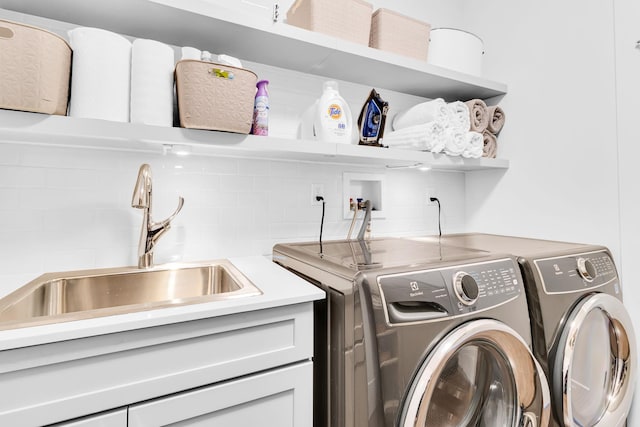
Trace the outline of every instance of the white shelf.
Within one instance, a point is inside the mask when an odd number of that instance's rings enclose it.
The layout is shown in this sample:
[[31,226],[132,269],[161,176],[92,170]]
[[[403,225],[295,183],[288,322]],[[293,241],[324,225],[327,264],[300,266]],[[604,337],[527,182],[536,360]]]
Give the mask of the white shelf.
[[93,26],[135,37],[149,38],[180,46],[192,46],[233,55],[251,61],[293,70],[372,86],[428,98],[442,97],[449,101],[476,98],[484,99],[505,94],[508,90],[505,84],[431,65],[425,62],[364,46],[302,29],[269,19],[270,13],[250,13],[246,6],[234,5],[235,10],[220,0],[32,0],[0,0],[0,7],[11,10],[86,26]]
[[502,159],[469,159],[425,152],[344,144],[327,143],[308,140],[297,140],[191,129],[162,127],[100,120],[48,115],[6,110],[0,110],[0,142],[14,142],[65,147],[82,147],[103,150],[115,150],[160,153],[168,146],[189,146],[193,155],[287,160],[398,167],[410,167],[420,163],[435,170],[468,171],[490,169],[508,169],[509,161]]

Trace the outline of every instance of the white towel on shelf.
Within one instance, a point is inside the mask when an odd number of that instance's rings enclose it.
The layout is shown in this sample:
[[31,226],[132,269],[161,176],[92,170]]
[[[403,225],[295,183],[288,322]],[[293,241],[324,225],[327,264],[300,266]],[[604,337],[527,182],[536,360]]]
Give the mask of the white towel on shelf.
[[443,146],[444,144],[443,152],[448,155],[453,156],[460,156],[464,151],[466,147],[467,143],[465,136],[467,132],[456,129],[450,127],[445,129],[445,131],[442,136],[444,141]]
[[95,28],[79,27],[68,31],[70,43],[73,53],[69,115],[74,117],[93,118],[124,122],[129,122],[130,77],[131,63],[131,43],[125,38],[115,33]]
[[470,130],[470,116],[469,109],[466,103],[460,101],[456,101],[447,104],[448,112],[448,125],[458,130],[466,132]]
[[186,46],[181,48],[181,60],[189,59],[196,60],[201,60],[201,56],[202,54],[200,50],[192,47]]
[[132,45],[130,121],[136,123],[141,123],[153,125],[171,127],[173,123],[173,96],[174,72],[175,66],[173,49],[167,45],[158,41],[143,39],[135,39]]
[[461,155],[466,158],[478,158],[482,157],[483,153],[484,143],[484,138],[482,133],[472,131],[468,131],[464,136],[465,140],[465,147]]
[[449,113],[446,102],[441,97],[433,100],[421,103],[408,109],[396,115],[393,120],[392,124],[393,130],[400,130],[411,126],[423,124],[436,121],[446,122]]
[[441,136],[445,129],[443,125],[436,120],[431,122],[412,126],[395,131],[390,132],[385,134],[383,139],[384,143],[390,147],[416,150],[421,151],[441,152],[444,147],[444,141]]

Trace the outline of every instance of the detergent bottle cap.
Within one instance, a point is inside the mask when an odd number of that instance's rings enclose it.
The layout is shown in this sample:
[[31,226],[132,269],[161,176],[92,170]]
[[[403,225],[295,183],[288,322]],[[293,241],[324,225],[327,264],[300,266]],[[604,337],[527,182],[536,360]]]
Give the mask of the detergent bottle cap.
[[323,91],[331,91],[338,92],[338,83],[335,81],[331,80],[329,81],[325,81],[323,84]]

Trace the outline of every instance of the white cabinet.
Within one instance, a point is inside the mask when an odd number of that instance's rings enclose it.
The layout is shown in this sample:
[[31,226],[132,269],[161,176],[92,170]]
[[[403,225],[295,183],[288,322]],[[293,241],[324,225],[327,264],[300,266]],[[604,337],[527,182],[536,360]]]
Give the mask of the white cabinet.
[[[129,422],[137,426],[159,425],[174,416],[176,421],[201,417],[229,417],[238,421],[226,425],[251,425],[249,421],[263,410],[267,413],[277,412],[278,419],[290,421],[271,425],[312,426],[313,302],[296,304],[157,326],[0,351],[0,426],[36,427],[66,421],[73,427],[112,427],[107,422],[117,423],[121,416],[120,408],[129,408]],[[101,413],[118,409],[113,415]],[[80,419],[95,414],[94,418]]]
[[214,425],[241,427],[253,427],[259,425],[268,425],[282,427],[309,427],[313,426],[312,405],[312,362],[306,362],[232,381],[130,406],[129,410],[128,427],[151,427],[169,425],[187,425],[195,427],[206,427]]
[[281,427],[309,427],[313,425],[312,385],[313,367],[312,362],[308,361],[218,384],[203,387],[131,405],[127,408],[123,408],[56,424],[49,427],[151,427],[188,425],[192,427],[208,427],[213,425],[243,427],[251,427],[264,424],[267,419],[269,425]]
[[123,427],[127,426],[127,408],[121,408],[119,409],[85,417],[67,422],[57,423],[49,427]]
[[[425,62],[338,39],[271,20],[268,14],[251,15],[227,2],[207,0],[87,0],[80,2],[72,0],[49,1],[45,0],[0,0],[0,7],[13,11],[106,29],[134,37],[155,39],[176,46],[207,46],[214,40],[217,49],[250,61],[305,73],[343,80],[428,98],[442,97],[448,100],[495,97],[506,94],[507,88],[505,84],[431,65]],[[468,159],[416,151],[316,142],[310,141],[175,128],[171,129],[125,123],[113,123],[64,117],[45,117],[29,113],[0,111],[0,140],[67,146],[99,147],[160,152],[167,146],[178,144],[191,145],[195,155],[218,155],[353,164],[380,165],[394,167],[428,166],[439,170],[462,170],[507,169],[510,163],[503,159]],[[26,21],[33,20],[24,14]]]

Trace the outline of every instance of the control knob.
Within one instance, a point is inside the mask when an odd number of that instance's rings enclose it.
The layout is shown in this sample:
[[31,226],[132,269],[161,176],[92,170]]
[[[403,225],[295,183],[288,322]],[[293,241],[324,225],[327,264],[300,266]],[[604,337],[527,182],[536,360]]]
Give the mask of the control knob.
[[463,271],[456,272],[453,277],[454,292],[461,303],[468,306],[473,304],[477,301],[479,293],[478,285],[475,279],[467,273]]
[[592,282],[597,276],[597,271],[594,265],[590,260],[581,257],[577,259],[577,268],[578,272],[582,278],[588,282]]

